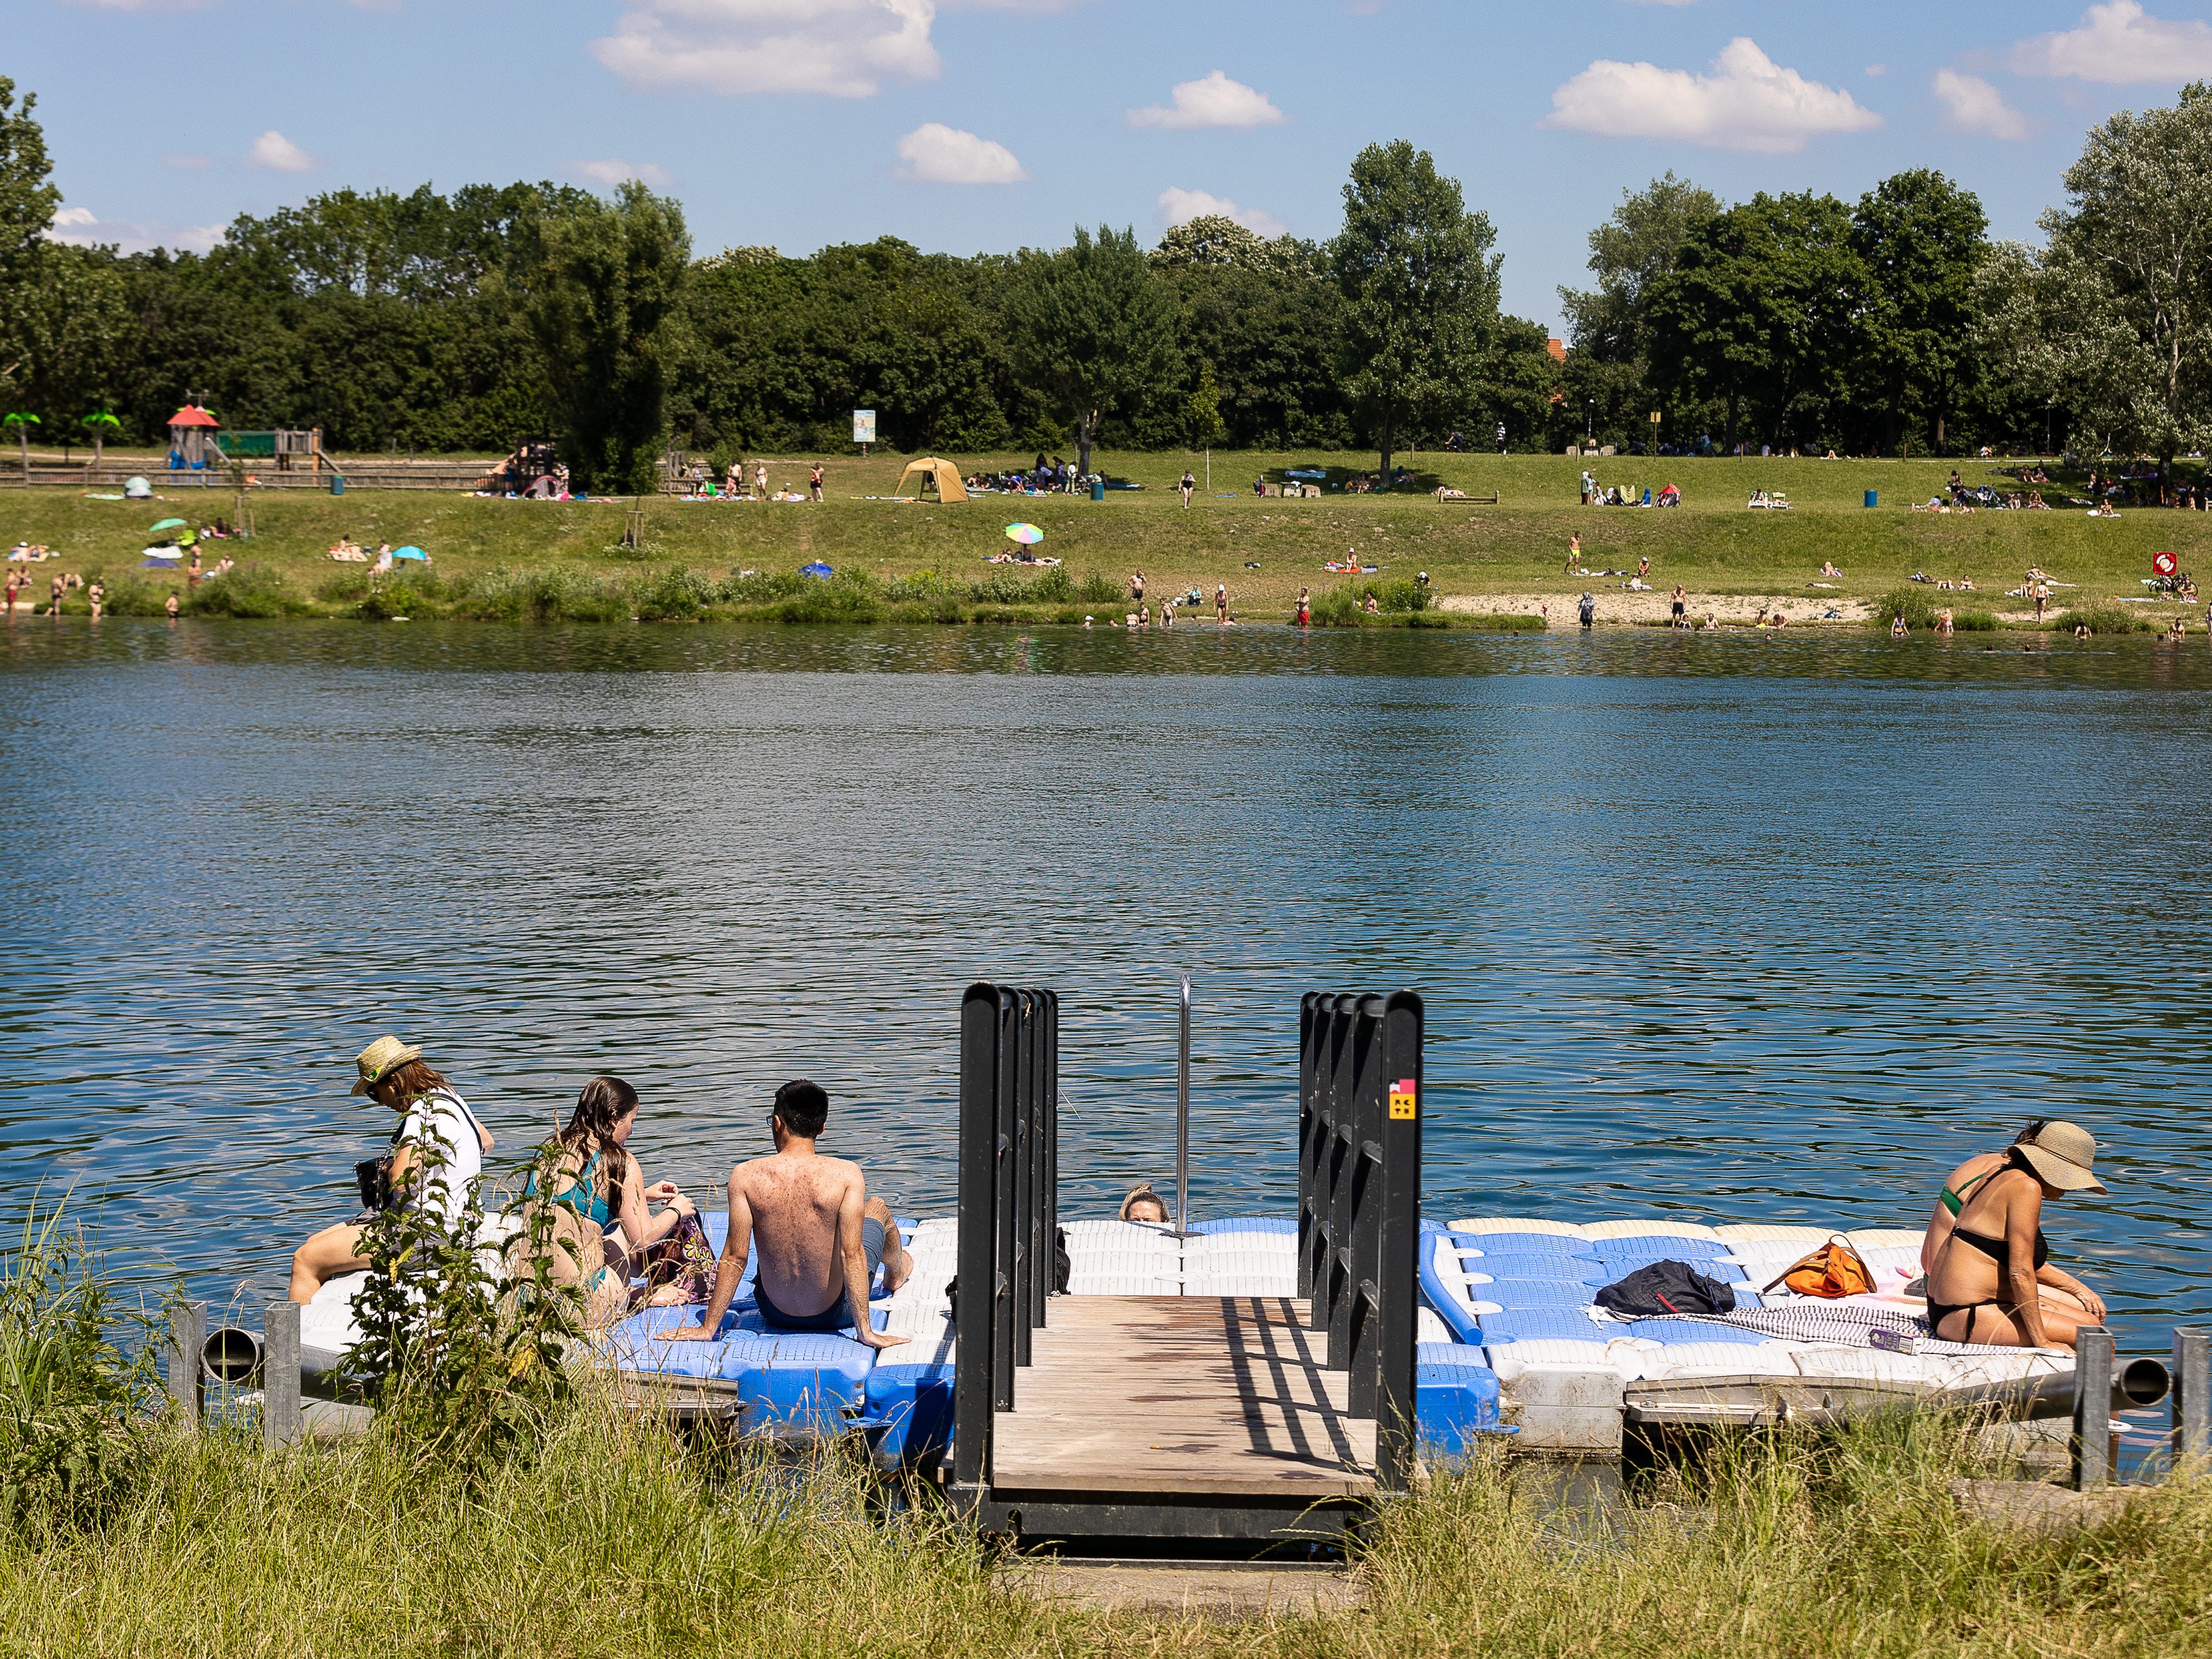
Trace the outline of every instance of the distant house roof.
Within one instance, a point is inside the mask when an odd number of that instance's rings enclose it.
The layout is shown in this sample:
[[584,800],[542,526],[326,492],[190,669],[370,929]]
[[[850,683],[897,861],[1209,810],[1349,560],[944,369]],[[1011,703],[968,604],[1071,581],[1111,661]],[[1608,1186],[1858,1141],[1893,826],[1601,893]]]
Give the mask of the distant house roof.
[[1547,349],[1549,356],[1556,362],[1564,362],[1566,355],[1566,349],[1563,341],[1555,337],[1547,340]]
[[172,428],[185,427],[218,428],[221,422],[207,411],[197,406],[186,405],[173,416],[167,422]]

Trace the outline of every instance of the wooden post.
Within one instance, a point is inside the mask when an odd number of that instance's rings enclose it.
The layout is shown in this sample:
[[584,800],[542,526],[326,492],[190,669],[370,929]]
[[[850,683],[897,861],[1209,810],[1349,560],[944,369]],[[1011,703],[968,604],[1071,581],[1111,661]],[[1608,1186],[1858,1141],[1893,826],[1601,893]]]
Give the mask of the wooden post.
[[2203,1459],[2212,1455],[2212,1330],[2197,1328],[2175,1330],[2172,1340],[2172,1366],[2173,1440],[2172,1455],[2176,1462]]
[[301,1425],[301,1309],[297,1304],[287,1300],[269,1304],[263,1322],[262,1431],[264,1450],[276,1451],[288,1445],[299,1436]]
[[175,1304],[171,1318],[169,1349],[166,1357],[168,1394],[188,1433],[200,1428],[204,1413],[204,1395],[202,1380],[202,1352],[207,1335],[207,1304],[198,1301],[184,1301]]
[[2116,1344],[2112,1333],[2102,1326],[2080,1328],[2077,1334],[2072,1453],[2075,1488],[2080,1492],[2100,1490],[2111,1484],[2112,1474],[2111,1446],[2111,1401]]

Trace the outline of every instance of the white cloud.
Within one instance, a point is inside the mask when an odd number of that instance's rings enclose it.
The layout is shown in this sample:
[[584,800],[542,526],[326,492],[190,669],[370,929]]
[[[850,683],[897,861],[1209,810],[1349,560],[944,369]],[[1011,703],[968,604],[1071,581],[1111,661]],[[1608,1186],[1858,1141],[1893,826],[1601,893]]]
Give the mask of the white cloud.
[[2212,28],[2202,21],[2176,21],[2147,16],[2138,0],[2112,0],[2089,7],[2075,29],[2047,33],[2018,43],[2008,54],[2008,67],[2023,75],[2070,78],[2113,85],[2136,82],[2174,84],[2212,75]]
[[1264,237],[1273,238],[1285,234],[1288,227],[1278,216],[1261,210],[1242,208],[1232,201],[1202,191],[1170,187],[1161,193],[1156,204],[1163,223],[1170,228],[1200,216],[1217,216],[1229,218]]
[[665,188],[672,181],[665,168],[654,163],[633,164],[619,159],[577,161],[571,167],[575,175],[590,182],[611,188],[634,179],[658,188]]
[[1171,88],[1171,105],[1129,110],[1127,117],[1131,126],[1166,130],[1187,130],[1217,127],[1244,129],[1283,123],[1287,118],[1266,95],[1217,70],[1199,79],[1180,83]]
[[2001,139],[2024,140],[2029,136],[2027,120],[2021,112],[2007,105],[1996,88],[1986,80],[1946,69],[1938,71],[1931,82],[1936,97],[1945,106],[1948,125],[1959,131]]
[[318,165],[316,159],[275,129],[270,129],[255,139],[246,158],[250,165],[264,169],[285,172],[303,172],[311,170]]
[[57,211],[53,228],[48,232],[49,240],[82,246],[115,245],[127,253],[162,246],[175,251],[207,252],[224,239],[225,226],[179,227],[165,223],[107,221],[82,207],[64,207]]
[[939,123],[927,123],[898,140],[897,154],[907,165],[902,171],[902,177],[928,182],[970,185],[1007,184],[1024,180],[1031,177],[1010,150],[998,143]]
[[1796,152],[1812,135],[1864,131],[1881,125],[1881,118],[1857,103],[1847,92],[1805,79],[1798,71],[1777,65],[1748,37],[1730,40],[1705,75],[1661,68],[1648,62],[1597,61],[1553,92],[1553,111],[1543,125],[1608,137],[1668,138],[1715,147],[1769,153]]
[[634,88],[645,91],[692,90],[729,94],[794,93],[851,97],[873,96],[884,79],[912,81],[935,77],[939,60],[929,36],[935,13],[934,0],[635,0],[611,36],[593,42],[591,49],[601,64]]

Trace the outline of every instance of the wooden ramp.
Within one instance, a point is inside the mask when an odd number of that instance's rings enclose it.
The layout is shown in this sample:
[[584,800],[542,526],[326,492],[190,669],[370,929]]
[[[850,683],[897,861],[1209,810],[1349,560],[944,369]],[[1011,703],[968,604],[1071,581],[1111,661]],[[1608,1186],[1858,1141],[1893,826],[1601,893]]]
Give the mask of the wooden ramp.
[[1374,1491],[1375,1422],[1348,1414],[1346,1373],[1323,1369],[1325,1338],[1306,1328],[1308,1304],[1288,1297],[1064,1297],[1051,1303],[1048,1324],[1032,1331],[1030,1364],[1018,1374],[1014,1410],[994,1413],[992,1476],[995,1496],[1010,1504],[1033,1496],[1260,1498],[1279,1506],[1370,1496]]

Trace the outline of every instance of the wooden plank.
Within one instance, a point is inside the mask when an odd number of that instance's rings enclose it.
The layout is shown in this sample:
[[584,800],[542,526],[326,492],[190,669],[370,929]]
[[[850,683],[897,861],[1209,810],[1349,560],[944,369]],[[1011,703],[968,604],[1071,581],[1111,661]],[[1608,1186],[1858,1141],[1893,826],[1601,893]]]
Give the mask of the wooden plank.
[[1015,1411],[995,1414],[991,1480],[997,1492],[1148,1493],[1305,1501],[1366,1495],[1374,1490],[1375,1424],[1346,1414],[1345,1375],[1322,1369],[1323,1338],[1305,1329],[1306,1305],[1289,1297],[1073,1297],[1052,1301],[1048,1324],[1034,1333],[1032,1364],[1015,1373]]

